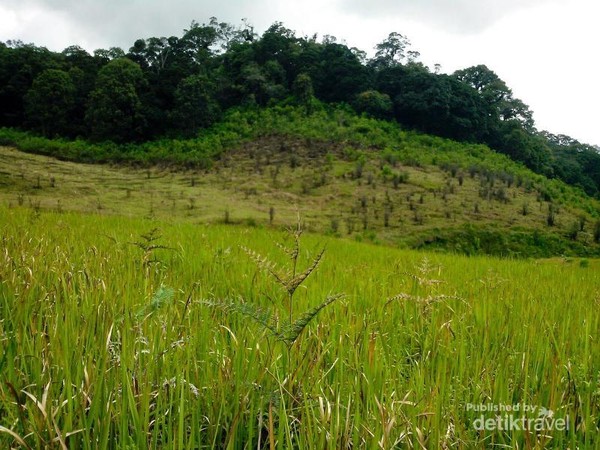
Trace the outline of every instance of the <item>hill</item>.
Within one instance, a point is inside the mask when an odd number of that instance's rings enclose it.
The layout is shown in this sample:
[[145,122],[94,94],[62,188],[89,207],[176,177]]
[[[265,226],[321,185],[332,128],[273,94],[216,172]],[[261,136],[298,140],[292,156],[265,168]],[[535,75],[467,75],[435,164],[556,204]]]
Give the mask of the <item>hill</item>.
[[24,150],[77,161],[101,162],[105,165],[77,164],[46,157],[25,154],[4,146],[0,151],[0,197],[6,204],[65,211],[69,210],[106,214],[120,214],[202,222],[246,223],[261,226],[286,226],[293,222],[299,209],[309,229],[342,237],[413,248],[435,248],[470,254],[479,253],[526,257],[561,255],[594,256],[600,252],[599,204],[579,190],[558,181],[545,178],[482,145],[467,144],[402,130],[390,122],[361,117],[343,108],[325,108],[307,116],[302,109],[290,106],[230,112],[224,120],[196,139],[156,141],[140,145],[91,144],[81,141],[49,140],[6,129],[0,135],[4,143],[14,143]]
[[[597,147],[580,143],[574,138],[538,130],[531,110],[492,69],[480,64],[447,74],[423,64],[406,36],[394,31],[376,46],[376,52],[370,59],[363,50],[349,47],[332,36],[300,36],[277,21],[260,36],[246,20],[238,27],[213,18],[207,23],[192,22],[181,36],[157,37],[136,40],[130,48],[97,49],[92,55],[77,45],[71,45],[59,53],[18,41],[0,42],[0,126],[26,130],[48,138],[82,139],[96,143],[108,141],[124,144],[139,144],[164,139],[194,137],[205,132],[234,109],[296,104],[309,113],[324,106],[330,109],[342,104],[354,112],[400,124],[404,128],[468,143],[481,143],[520,162],[537,173],[558,178],[594,196],[600,196],[600,154]],[[110,148],[113,158],[129,159],[128,153],[117,154]]]

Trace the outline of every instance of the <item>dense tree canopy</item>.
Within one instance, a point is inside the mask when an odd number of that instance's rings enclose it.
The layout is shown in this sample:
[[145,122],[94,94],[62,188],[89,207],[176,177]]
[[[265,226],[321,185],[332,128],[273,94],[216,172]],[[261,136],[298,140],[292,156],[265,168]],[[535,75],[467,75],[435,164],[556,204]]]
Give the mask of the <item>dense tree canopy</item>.
[[205,75],[191,75],[180,82],[175,92],[174,105],[172,116],[173,128],[179,130],[184,134],[194,134],[196,130],[208,126],[217,120],[219,112],[219,106],[214,97],[214,86],[211,80]]
[[98,72],[95,89],[91,92],[86,116],[90,129],[90,136],[99,140],[114,140],[118,142],[125,142],[143,138],[146,123],[143,106],[140,97],[141,90],[146,86],[146,81],[139,65],[126,58],[120,58],[111,61]]
[[98,49],[91,54],[75,44],[58,53],[34,45],[11,41],[0,43],[0,126],[29,129],[47,136],[78,137],[119,142],[143,141],[166,136],[193,136],[219,119],[221,112],[233,107],[257,107],[290,102],[301,105],[309,115],[320,103],[347,103],[359,113],[397,122],[406,127],[462,141],[484,143],[543,174],[558,177],[595,195],[600,192],[600,157],[597,148],[584,145],[571,138],[537,132],[531,111],[494,71],[483,65],[466,68],[449,75],[440,73],[439,66],[433,71],[418,61],[419,56],[406,36],[394,31],[374,47],[374,56],[369,59],[364,51],[349,47],[332,36],[300,36],[277,21],[259,37],[247,21],[236,27],[213,18],[206,23],[193,22],[180,36],[140,38],[126,51],[120,48]]
[[68,123],[74,108],[76,91],[74,82],[66,71],[55,69],[46,69],[34,79],[31,87],[25,96],[26,110],[26,117],[33,128],[41,131],[44,136],[48,136],[64,134],[68,131]]

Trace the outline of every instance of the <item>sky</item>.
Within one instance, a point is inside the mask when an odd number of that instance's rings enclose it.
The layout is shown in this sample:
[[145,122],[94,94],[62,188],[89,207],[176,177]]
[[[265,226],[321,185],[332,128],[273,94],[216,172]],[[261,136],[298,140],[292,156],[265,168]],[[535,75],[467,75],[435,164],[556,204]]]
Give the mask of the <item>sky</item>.
[[15,39],[60,51],[70,45],[79,45],[89,51],[116,46],[128,50],[137,38],[180,36],[193,20],[202,23],[213,17],[238,26],[245,17],[259,34],[276,21],[295,31],[298,36],[331,35],[372,55],[374,46],[385,39],[390,32],[398,32],[408,37],[413,49],[420,52],[422,62],[431,67],[440,63],[442,72],[451,73],[456,70],[484,63],[501,77],[520,99],[532,108],[538,129],[571,136],[585,143],[600,145],[600,89],[599,85],[600,61],[597,31],[600,18],[600,4],[595,0],[308,0],[299,1],[251,0],[3,0],[0,4],[0,41]]

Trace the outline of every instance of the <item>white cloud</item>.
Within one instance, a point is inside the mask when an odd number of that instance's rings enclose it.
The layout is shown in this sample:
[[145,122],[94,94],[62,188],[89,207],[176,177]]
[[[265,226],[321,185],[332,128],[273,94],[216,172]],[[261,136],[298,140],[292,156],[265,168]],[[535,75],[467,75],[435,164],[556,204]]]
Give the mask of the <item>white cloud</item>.
[[70,45],[77,44],[91,51],[100,47],[119,46],[127,50],[136,39],[154,36],[180,36],[193,20],[200,22],[208,22],[211,16],[215,16],[220,20],[238,24],[245,18],[261,17],[265,11],[272,10],[269,0],[227,2],[216,0],[147,1],[141,2],[134,0],[4,0],[4,5],[0,7],[2,24],[8,23],[0,29],[0,40],[20,39],[49,47],[54,50],[61,50]]
[[351,11],[364,17],[371,17],[380,19],[392,16],[397,17],[406,17],[418,22],[460,34],[468,34],[480,32],[496,22],[503,17],[521,9],[532,6],[557,2],[558,0],[454,0],[371,0],[367,2],[362,0],[341,0],[340,5],[342,9]]

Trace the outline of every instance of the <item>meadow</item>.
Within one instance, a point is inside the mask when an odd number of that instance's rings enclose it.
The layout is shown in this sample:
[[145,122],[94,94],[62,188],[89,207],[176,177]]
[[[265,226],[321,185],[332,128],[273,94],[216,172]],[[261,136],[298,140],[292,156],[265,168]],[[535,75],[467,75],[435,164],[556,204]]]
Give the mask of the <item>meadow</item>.
[[[165,217],[127,217],[94,212],[58,211],[3,203],[0,214],[0,448],[119,449],[150,448],[197,449],[326,449],[360,448],[459,449],[498,448],[541,449],[600,449],[600,346],[598,341],[600,294],[599,261],[563,258],[515,260],[410,251],[304,232],[296,253],[294,234],[266,225],[205,224]],[[473,405],[535,405],[531,418],[543,407],[547,418],[566,420],[567,429],[477,429],[478,418],[495,419],[496,413],[475,411]]]

